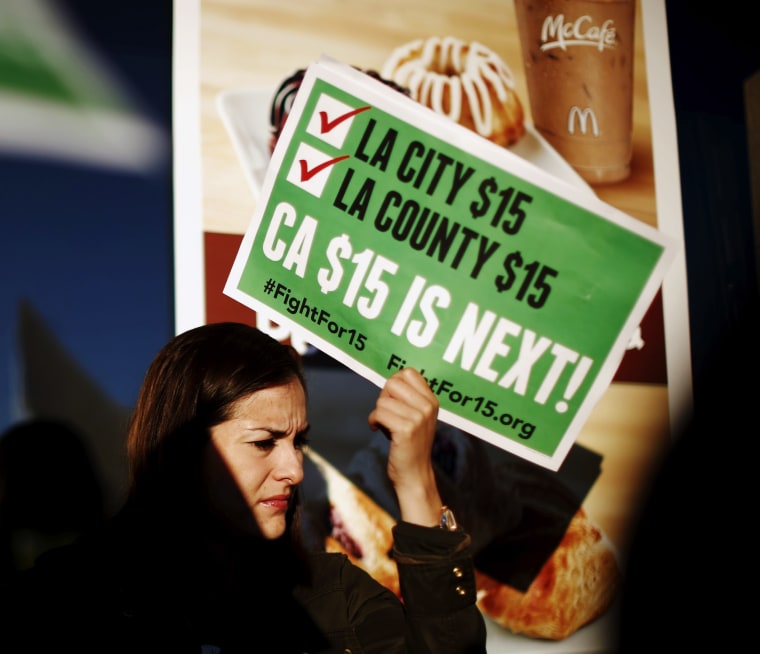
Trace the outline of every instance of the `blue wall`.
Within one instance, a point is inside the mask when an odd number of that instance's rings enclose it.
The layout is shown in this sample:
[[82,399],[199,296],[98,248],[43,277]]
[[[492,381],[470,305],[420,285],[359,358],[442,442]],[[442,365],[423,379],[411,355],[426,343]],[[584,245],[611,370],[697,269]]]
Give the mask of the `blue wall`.
[[166,156],[148,170],[137,172],[0,151],[0,431],[22,417],[24,363],[19,340],[22,314],[42,324],[87,377],[117,405],[131,406],[149,360],[174,331],[173,314],[171,163],[171,1],[114,4],[85,0],[60,0],[55,4],[66,10],[90,49],[116,74],[144,118],[156,124],[167,142]]

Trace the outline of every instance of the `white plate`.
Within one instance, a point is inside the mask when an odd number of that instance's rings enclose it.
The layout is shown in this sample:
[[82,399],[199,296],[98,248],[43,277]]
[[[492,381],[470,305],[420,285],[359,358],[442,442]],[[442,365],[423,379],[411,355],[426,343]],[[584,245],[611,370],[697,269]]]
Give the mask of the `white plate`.
[[[258,199],[270,157],[269,146],[270,128],[269,115],[274,89],[268,88],[249,88],[223,91],[217,98],[217,105],[224,124],[230,136],[245,173],[255,199]],[[593,190],[552,146],[527,122],[525,135],[509,150],[545,171],[593,194]]]

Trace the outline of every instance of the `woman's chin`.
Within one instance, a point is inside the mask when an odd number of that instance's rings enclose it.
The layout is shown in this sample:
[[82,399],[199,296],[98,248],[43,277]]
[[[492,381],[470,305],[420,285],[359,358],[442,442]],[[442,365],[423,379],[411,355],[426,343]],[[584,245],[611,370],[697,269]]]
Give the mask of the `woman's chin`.
[[265,520],[259,520],[258,525],[259,527],[257,535],[267,540],[275,540],[283,536],[287,526],[285,517],[284,515],[280,517],[269,517]]

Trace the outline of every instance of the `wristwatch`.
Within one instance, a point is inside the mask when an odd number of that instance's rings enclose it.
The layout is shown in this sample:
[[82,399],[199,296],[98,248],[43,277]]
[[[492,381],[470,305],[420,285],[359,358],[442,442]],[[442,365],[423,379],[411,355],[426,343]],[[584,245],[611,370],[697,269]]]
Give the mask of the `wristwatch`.
[[457,522],[455,516],[453,512],[448,506],[444,505],[441,509],[441,512],[439,524],[439,528],[444,529],[450,531],[456,531],[458,527]]

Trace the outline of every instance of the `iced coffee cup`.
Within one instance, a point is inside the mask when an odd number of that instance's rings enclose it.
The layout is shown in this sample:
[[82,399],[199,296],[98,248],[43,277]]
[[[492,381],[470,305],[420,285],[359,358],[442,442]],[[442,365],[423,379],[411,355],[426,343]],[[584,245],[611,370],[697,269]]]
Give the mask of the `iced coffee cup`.
[[533,124],[536,129],[590,185],[621,181],[629,176],[632,150],[633,80],[635,0],[514,0]]

